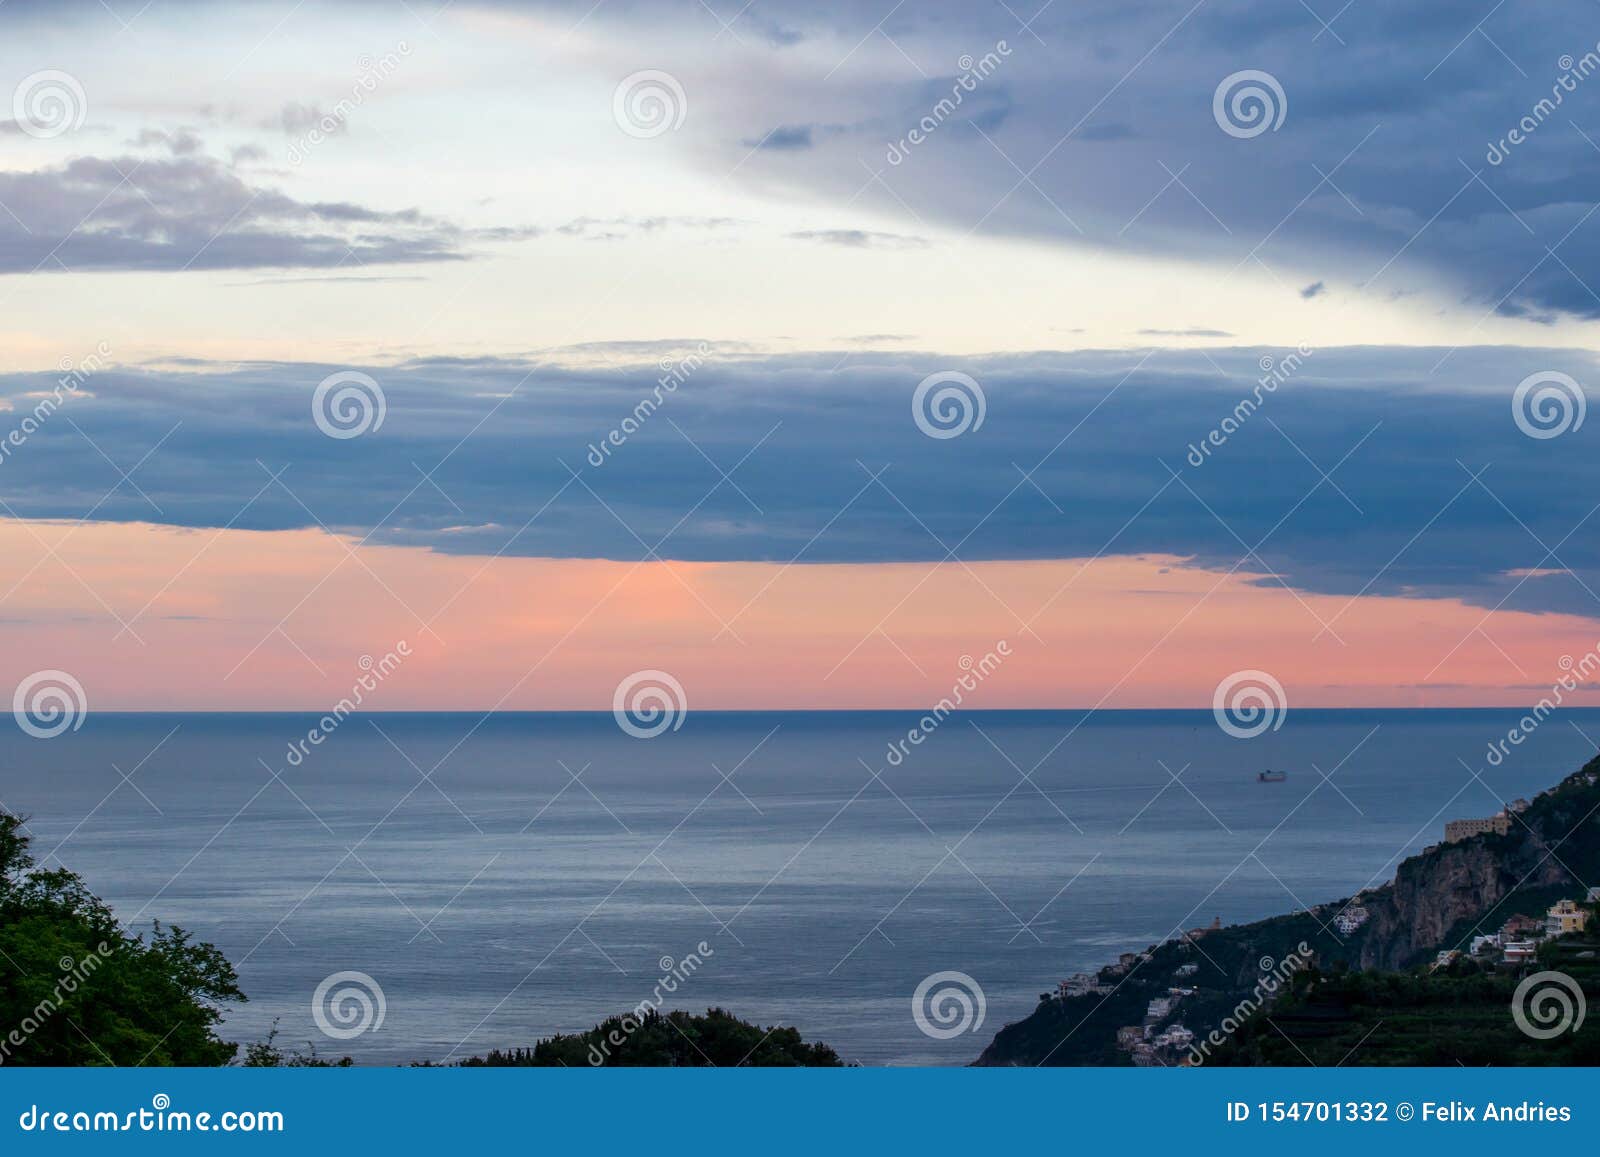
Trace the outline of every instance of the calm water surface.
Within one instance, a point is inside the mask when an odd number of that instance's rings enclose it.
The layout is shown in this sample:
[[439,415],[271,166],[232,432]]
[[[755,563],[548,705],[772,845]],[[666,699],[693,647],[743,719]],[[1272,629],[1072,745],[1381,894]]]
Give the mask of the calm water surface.
[[[250,1001],[228,1018],[227,1035],[252,1041],[278,1022],[282,1040],[376,1064],[456,1057],[586,1027],[649,997],[663,966],[707,944],[711,953],[674,1002],[680,1007],[724,1006],[751,1020],[791,1023],[862,1064],[964,1064],[1060,977],[1197,924],[1249,920],[1338,897],[1391,877],[1396,860],[1438,840],[1446,819],[1491,813],[1501,800],[1542,790],[1593,755],[1600,710],[1553,716],[1501,768],[1486,767],[1485,745],[1517,720],[1518,711],[1299,711],[1278,732],[1242,742],[1223,735],[1207,712],[992,712],[953,717],[898,767],[886,764],[887,745],[916,721],[912,713],[691,713],[681,730],[643,741],[622,734],[609,714],[391,714],[352,718],[296,767],[285,752],[315,719],[282,714],[90,715],[80,731],[42,742],[9,728],[0,740],[0,802],[30,816],[38,855],[57,854],[128,920],[175,922],[218,944],[236,964]],[[911,993],[926,975],[950,968],[970,974],[988,995],[987,1019],[979,1031],[945,1042],[922,1035],[911,1018]],[[339,970],[365,971],[380,983],[388,1004],[382,1028],[344,1043],[325,1039],[311,1017],[311,992]],[[1265,766],[1288,769],[1287,783],[1256,783]]]

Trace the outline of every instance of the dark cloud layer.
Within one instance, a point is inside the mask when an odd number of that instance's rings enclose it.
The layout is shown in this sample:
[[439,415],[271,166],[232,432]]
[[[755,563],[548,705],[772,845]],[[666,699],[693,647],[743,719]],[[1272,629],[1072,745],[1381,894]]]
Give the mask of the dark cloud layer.
[[[1588,354],[1524,349],[1315,351],[1290,371],[1284,350],[1114,352],[993,357],[967,363],[912,353],[710,358],[696,368],[662,346],[634,369],[605,371],[501,359],[447,359],[368,369],[386,394],[382,428],[345,441],[324,436],[311,417],[314,388],[339,366],[271,364],[101,373],[0,463],[0,493],[13,512],[31,517],[109,519],[270,529],[316,525],[452,552],[590,557],[831,561],[1048,558],[1161,552],[1227,568],[1260,543],[1244,570],[1275,572],[1305,591],[1461,596],[1480,605],[1600,613],[1600,522],[1600,428],[1590,423],[1551,440],[1527,437],[1513,418],[1513,390],[1530,373],[1559,369],[1580,381],[1600,378]],[[986,395],[983,424],[953,439],[928,438],[913,419],[913,395],[924,376],[943,369],[971,373]],[[15,426],[50,377],[0,378]],[[90,439],[126,470],[160,442],[129,485],[120,481]],[[1261,358],[1273,358],[1285,383],[1260,391]],[[660,388],[661,366],[689,365],[678,388]],[[1520,580],[1508,571],[1575,571]],[[1239,418],[1238,402],[1260,395],[1259,407]],[[265,467],[283,474],[289,493],[269,483]],[[627,435],[607,450],[608,431]]]
[[[1191,259],[1228,268],[1263,263],[1292,285],[1324,280],[1330,290],[1360,287],[1383,293],[1440,287],[1483,312],[1542,320],[1561,315],[1600,318],[1600,214],[1592,215],[1600,182],[1600,10],[1587,0],[1555,0],[1532,13],[1511,5],[1464,6],[1451,0],[1371,0],[1323,7],[1267,0],[1159,1],[1130,5],[1121,0],[1045,6],[1026,23],[1006,6],[930,0],[889,12],[846,4],[769,5],[817,42],[858,46],[845,61],[821,55],[815,72],[791,62],[778,83],[698,105],[702,115],[722,124],[730,158],[774,126],[800,124],[807,109],[826,107],[852,128],[800,150],[764,149],[739,172],[767,188],[779,181],[918,223]],[[1281,91],[1266,131],[1223,131],[1213,101],[1225,77],[1267,73]],[[668,61],[693,93],[701,61]],[[640,20],[659,8],[644,3],[617,19]],[[889,186],[863,188],[864,165]]]

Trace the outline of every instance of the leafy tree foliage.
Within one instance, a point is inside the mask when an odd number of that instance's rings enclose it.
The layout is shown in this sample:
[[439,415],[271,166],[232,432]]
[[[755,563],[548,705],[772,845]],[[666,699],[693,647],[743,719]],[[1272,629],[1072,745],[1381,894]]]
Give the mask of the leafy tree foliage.
[[680,1011],[663,1014],[653,1010],[613,1017],[584,1033],[558,1035],[537,1042],[532,1048],[492,1051],[484,1057],[463,1061],[463,1067],[543,1066],[774,1067],[839,1067],[842,1063],[835,1050],[823,1043],[805,1043],[796,1028],[776,1026],[765,1029],[739,1019],[725,1009],[711,1008],[702,1016]]
[[277,1046],[278,1027],[276,1020],[266,1039],[247,1044],[241,1063],[244,1068],[258,1067],[323,1068],[327,1067],[346,1068],[353,1066],[353,1059],[348,1055],[336,1060],[318,1056],[314,1042],[308,1042],[307,1052],[294,1051],[286,1052]]
[[224,1004],[246,999],[238,987],[236,972],[219,950],[179,929],[155,923],[149,933],[130,934],[73,871],[36,867],[22,817],[0,813],[0,1064],[61,1066],[218,1065],[231,1061],[237,1046],[215,1036]]

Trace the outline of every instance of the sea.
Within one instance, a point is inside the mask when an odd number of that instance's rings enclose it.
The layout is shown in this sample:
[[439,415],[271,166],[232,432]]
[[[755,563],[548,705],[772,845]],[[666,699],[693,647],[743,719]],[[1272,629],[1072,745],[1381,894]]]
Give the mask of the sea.
[[[447,1062],[584,1028],[645,1003],[699,1011],[716,1006],[763,1025],[791,1025],[863,1066],[970,1064],[1001,1026],[1025,1016],[1058,980],[1216,919],[1227,925],[1313,906],[1389,880],[1401,859],[1441,840],[1446,820],[1482,815],[1550,786],[1595,755],[1600,710],[1568,710],[1542,720],[1491,761],[1490,746],[1520,724],[1521,709],[1290,710],[1253,738],[1228,735],[1208,711],[984,711],[947,717],[903,743],[919,712],[688,712],[648,739],[627,733],[609,713],[381,714],[348,716],[317,743],[296,745],[318,721],[308,714],[87,714],[78,729],[44,740],[7,727],[0,737],[0,805],[27,817],[36,857],[77,871],[130,927],[173,923],[218,946],[235,965],[249,1002],[230,1009],[221,1032],[240,1043],[261,1040],[372,1065]],[[954,983],[968,996],[954,1024],[929,1014],[929,994]],[[367,995],[334,1016],[328,1004],[352,984]]]

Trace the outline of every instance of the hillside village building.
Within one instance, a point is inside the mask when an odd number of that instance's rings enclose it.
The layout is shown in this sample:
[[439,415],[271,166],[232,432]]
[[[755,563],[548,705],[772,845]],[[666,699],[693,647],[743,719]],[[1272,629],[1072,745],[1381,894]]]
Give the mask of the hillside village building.
[[1555,936],[1584,931],[1588,917],[1587,911],[1580,908],[1570,899],[1563,899],[1548,909],[1546,921],[1546,935]]
[[1480,819],[1461,819],[1447,822],[1445,829],[1445,839],[1447,843],[1457,843],[1481,834],[1492,833],[1504,835],[1509,831],[1510,819],[1507,813],[1503,811],[1491,817]]

